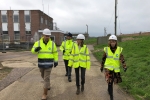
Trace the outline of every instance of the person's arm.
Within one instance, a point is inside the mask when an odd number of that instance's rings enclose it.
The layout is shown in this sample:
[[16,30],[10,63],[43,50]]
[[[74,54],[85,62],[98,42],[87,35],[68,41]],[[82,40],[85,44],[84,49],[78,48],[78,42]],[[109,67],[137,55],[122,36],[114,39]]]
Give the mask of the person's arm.
[[126,72],[127,69],[125,61],[123,54],[120,54],[120,61],[122,65],[125,72]]
[[105,52],[104,53],[102,59],[101,65],[100,67],[101,73],[103,70],[105,61],[107,56]]
[[69,57],[68,66],[72,67],[73,63],[74,63],[74,59],[75,49],[75,44],[72,49],[71,53]]
[[38,42],[39,41],[35,42],[31,50],[31,51],[33,54],[37,54],[39,52],[36,52],[36,50],[38,46]]
[[87,65],[86,65],[88,70],[89,70],[91,66],[90,67],[91,64],[90,59],[89,50],[87,46],[86,48],[86,55]]
[[55,42],[54,44],[54,48],[53,52],[54,60],[54,66],[55,68],[58,64],[58,53],[57,48]]
[[60,47],[61,52],[63,52],[64,48],[64,41],[63,41]]

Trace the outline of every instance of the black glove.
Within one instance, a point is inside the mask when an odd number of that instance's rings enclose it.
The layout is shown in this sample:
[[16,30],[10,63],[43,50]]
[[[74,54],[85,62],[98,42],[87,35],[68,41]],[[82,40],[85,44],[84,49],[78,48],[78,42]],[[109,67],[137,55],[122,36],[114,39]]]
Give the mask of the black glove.
[[54,62],[54,66],[55,68],[58,64],[58,62]]
[[124,72],[126,72],[127,68],[124,68]]
[[65,52],[65,50],[63,50],[63,55]]
[[37,52],[41,50],[43,48],[39,47],[36,47],[35,50],[35,52]]
[[103,72],[103,67],[102,68],[101,66],[100,71]]

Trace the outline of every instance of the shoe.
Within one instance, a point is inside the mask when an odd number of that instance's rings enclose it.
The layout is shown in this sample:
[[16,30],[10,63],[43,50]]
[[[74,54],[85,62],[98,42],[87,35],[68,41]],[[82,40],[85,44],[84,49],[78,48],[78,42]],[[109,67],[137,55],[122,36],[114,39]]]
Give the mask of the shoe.
[[113,100],[113,95],[110,95],[110,100]]
[[82,85],[81,88],[81,92],[85,91],[84,90],[84,85]]
[[47,100],[47,95],[45,98],[43,95],[41,100]]
[[77,89],[76,94],[79,95],[80,93],[80,86],[77,86]]
[[65,75],[66,76],[68,76],[67,72]]
[[50,90],[52,88],[47,88],[47,90]]
[[69,83],[70,82],[72,81],[70,76],[68,79]]

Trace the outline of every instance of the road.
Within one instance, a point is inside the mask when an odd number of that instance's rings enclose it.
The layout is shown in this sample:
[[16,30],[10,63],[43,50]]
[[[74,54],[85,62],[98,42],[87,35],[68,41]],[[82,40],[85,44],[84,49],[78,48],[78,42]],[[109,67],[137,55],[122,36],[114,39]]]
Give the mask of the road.
[[[59,52],[59,65],[55,68],[52,69],[51,77],[50,81],[51,85],[51,89],[48,93],[48,100],[109,100],[109,96],[107,92],[107,85],[104,78],[104,74],[100,72],[99,68],[100,64],[90,52],[91,62],[91,68],[90,70],[86,70],[86,74],[85,78],[86,78],[85,86],[85,90],[84,92],[77,95],[76,96],[75,76],[75,72],[73,68],[72,73],[72,82],[68,82],[67,77],[65,77],[65,69],[64,64],[62,58],[62,54],[63,53]],[[41,100],[42,93],[43,89],[43,81],[41,77],[40,78],[40,73],[38,68],[37,65],[37,56],[36,56],[32,54],[28,51],[24,52],[14,52],[16,53],[9,52],[5,54],[0,54],[0,61],[2,61],[3,66],[11,67],[16,68],[33,68],[29,72],[24,75],[2,90],[0,92],[0,100]],[[118,85],[114,85],[114,100],[133,100],[131,97],[121,91]],[[91,51],[94,48],[90,45],[88,47]]]

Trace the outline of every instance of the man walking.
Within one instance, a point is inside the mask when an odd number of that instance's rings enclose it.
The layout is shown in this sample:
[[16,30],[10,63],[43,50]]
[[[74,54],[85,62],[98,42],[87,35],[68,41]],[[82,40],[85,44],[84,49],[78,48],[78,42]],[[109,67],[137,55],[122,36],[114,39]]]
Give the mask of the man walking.
[[43,30],[43,35],[41,39],[39,41],[35,42],[31,50],[31,51],[33,54],[37,54],[38,58],[38,66],[40,70],[41,74],[42,79],[43,77],[44,83],[44,90],[42,98],[42,100],[46,100],[47,98],[47,93],[49,89],[50,91],[50,75],[53,65],[55,68],[58,64],[58,55],[57,48],[54,42],[53,41],[52,42],[50,38],[51,32],[50,30],[46,28],[46,29]]
[[70,54],[74,43],[72,40],[72,34],[69,32],[67,35],[66,40],[62,42],[61,47],[60,45],[60,49],[63,53],[63,58],[65,65],[66,72],[65,76],[68,76],[68,81],[71,82],[72,80],[71,79],[71,75],[72,67],[68,67],[68,63]]

